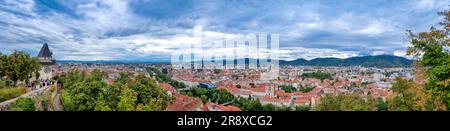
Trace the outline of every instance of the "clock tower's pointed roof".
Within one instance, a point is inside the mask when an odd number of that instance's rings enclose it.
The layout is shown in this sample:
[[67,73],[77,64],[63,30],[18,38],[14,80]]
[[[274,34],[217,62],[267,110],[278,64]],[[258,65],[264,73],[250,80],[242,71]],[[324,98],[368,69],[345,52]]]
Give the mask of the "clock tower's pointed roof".
[[41,49],[37,57],[42,58],[52,58],[52,53],[49,48],[47,43],[45,43]]
[[45,43],[41,49],[37,57],[38,59],[38,63],[40,63],[42,65],[54,65],[56,61],[53,57],[52,59],[52,54],[53,54],[50,50],[47,43]]

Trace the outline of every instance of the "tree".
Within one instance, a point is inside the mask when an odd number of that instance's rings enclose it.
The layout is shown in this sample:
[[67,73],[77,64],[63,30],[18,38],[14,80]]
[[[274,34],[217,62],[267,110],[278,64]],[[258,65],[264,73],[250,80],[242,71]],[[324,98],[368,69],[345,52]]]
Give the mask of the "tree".
[[124,88],[121,95],[120,96],[120,102],[118,104],[118,111],[134,111],[136,109],[135,107],[137,99],[137,97],[136,93],[132,90],[128,88]]
[[14,51],[13,53],[6,57],[0,54],[0,58],[2,62],[0,62],[0,67],[2,71],[0,71],[0,76],[7,76],[7,78],[13,81],[13,85],[15,86],[18,80],[22,80],[20,81],[26,80],[26,81],[32,77],[33,73],[38,73],[38,72],[40,68],[36,58],[31,58],[29,54],[19,51]]
[[366,99],[360,98],[358,94],[340,94],[336,96],[328,95],[327,95],[321,99],[319,104],[315,106],[315,110],[322,111],[373,111],[377,110],[376,105],[373,98],[369,97]]
[[93,110],[98,111],[113,111],[111,110],[113,109],[108,106],[106,101],[104,100],[99,100],[97,101],[96,102],[95,109]]
[[79,111],[91,111],[95,110],[97,102],[98,101],[103,99],[104,100],[103,96],[103,91],[106,90],[107,84],[102,80],[106,75],[105,73],[98,70],[94,70],[90,75],[86,75],[77,71],[69,72],[69,75],[65,76],[62,81],[65,86],[65,90],[62,95],[64,104],[66,110]]
[[[450,53],[449,47],[450,45],[449,33],[450,29],[450,10],[445,11],[437,13],[445,18],[440,24],[443,27],[439,29],[434,27],[431,27],[429,32],[421,32],[417,34],[413,33],[411,30],[407,30],[410,37],[410,41],[411,47],[408,47],[407,54],[416,58],[415,65],[416,70],[423,70],[426,72],[424,81],[418,81],[419,85],[426,83],[420,88],[425,88],[426,90],[425,94],[430,93],[434,109],[432,110],[445,110],[449,107],[450,101],[450,74]],[[440,104],[442,100],[444,105]]]
[[311,107],[309,106],[304,106],[300,105],[295,107],[295,111],[307,111],[311,110]]
[[217,74],[219,74],[221,71],[221,69],[214,69],[214,73]]
[[118,104],[120,100],[119,95],[120,97],[121,91],[121,86],[123,86],[117,83],[113,83],[112,85],[108,85],[103,91],[101,94],[102,101],[103,100],[104,100],[106,105],[110,108],[112,109],[116,109]]
[[388,111],[388,104],[381,98],[377,98],[376,101],[376,106],[378,111]]
[[[168,95],[164,89],[158,86],[154,80],[146,77],[142,74],[139,74],[132,82],[128,83],[128,87],[137,93],[137,104],[145,104],[149,103],[152,99],[156,98],[158,99],[159,98],[162,100],[160,101],[168,102],[170,99],[169,95]],[[168,105],[166,104],[161,104],[160,106],[165,108]]]
[[267,105],[263,105],[262,108],[263,111],[274,111],[275,109],[275,107],[271,104],[265,104]]
[[201,95],[200,98],[201,98],[203,103],[207,103],[208,101],[208,97],[205,95]]
[[302,87],[298,89],[300,90],[298,91],[304,92],[302,93],[306,93],[311,91],[316,87]]
[[0,52],[0,79],[4,77],[6,74],[6,70],[7,62],[6,64],[7,57],[8,56],[4,55]]
[[[433,97],[431,93],[424,88],[424,84],[420,84],[420,83],[416,81],[416,82],[413,81],[400,78],[396,78],[396,84],[395,82],[391,89],[396,94],[388,98],[388,109],[392,111],[419,111],[432,110],[437,107],[434,106],[440,101],[435,101],[438,99],[434,99],[431,97]],[[418,80],[422,79],[419,74]],[[418,74],[417,71],[416,74]],[[440,105],[442,104],[437,104]]]
[[325,79],[332,79],[332,77],[330,73],[323,72],[321,71],[316,71],[318,72],[307,73],[303,73],[301,76],[304,78],[314,78],[319,79],[323,81]]
[[7,85],[5,81],[0,80],[0,89],[5,88]]
[[178,88],[185,88],[186,86],[184,83],[174,80],[170,83],[173,87]]
[[75,70],[66,73],[57,78],[59,82],[63,83],[63,91],[61,97],[65,110],[76,111],[117,111],[115,110],[124,111],[140,110],[143,111],[149,110],[156,111],[164,110],[169,102],[174,99],[168,95],[164,89],[156,84],[155,80],[147,77],[143,74],[139,74],[135,77],[128,73],[121,73],[119,78],[111,84],[109,86],[105,81],[107,74],[99,70],[95,70],[88,74]]
[[162,98],[153,98],[155,99],[151,99],[149,103],[143,104],[138,104],[136,108],[137,111],[161,111],[165,109],[167,107],[163,106],[160,106],[166,104],[166,101],[161,99]]
[[17,98],[16,102],[13,103],[11,107],[11,110],[16,111],[34,111],[36,110],[35,101],[33,99],[29,98],[24,98],[22,97],[18,99]]
[[63,104],[64,110],[69,111],[75,111],[77,107],[72,100],[71,94],[67,92],[69,91],[65,90],[63,92],[62,90],[61,96],[61,100]]
[[291,85],[279,85],[280,88],[286,92],[291,93],[291,92],[295,92],[298,90]]

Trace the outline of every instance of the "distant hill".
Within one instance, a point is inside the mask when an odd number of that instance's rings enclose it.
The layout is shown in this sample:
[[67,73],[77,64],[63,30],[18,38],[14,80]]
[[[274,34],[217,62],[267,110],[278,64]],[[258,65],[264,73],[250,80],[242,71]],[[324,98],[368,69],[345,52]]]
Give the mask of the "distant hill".
[[[414,61],[401,57],[394,56],[388,55],[380,55],[376,56],[371,56],[353,57],[344,59],[336,58],[318,58],[310,60],[300,59],[295,60],[291,61],[280,60],[280,65],[291,65],[300,66],[298,65],[307,66],[356,66],[360,65],[366,67],[377,67],[381,68],[398,67],[411,67],[413,62]],[[142,63],[151,64],[170,64],[170,62],[164,62],[142,61],[126,61],[122,60],[102,61],[87,61],[65,60],[60,60],[56,63],[84,63],[91,64],[95,63],[114,64],[138,64]],[[247,65],[252,58],[243,58],[241,59],[235,59],[234,62],[235,64],[239,60],[245,59],[244,60]],[[252,59],[257,61],[258,64],[260,60]]]
[[344,59],[334,58],[318,58],[310,60],[309,61],[304,59],[299,59],[291,61],[286,61],[282,60],[280,61],[280,65],[294,65],[315,66],[358,66],[358,65],[366,67],[377,67],[381,68],[398,67],[408,67],[412,66],[413,61],[402,57],[387,55],[380,55],[376,56],[371,56],[353,57]]

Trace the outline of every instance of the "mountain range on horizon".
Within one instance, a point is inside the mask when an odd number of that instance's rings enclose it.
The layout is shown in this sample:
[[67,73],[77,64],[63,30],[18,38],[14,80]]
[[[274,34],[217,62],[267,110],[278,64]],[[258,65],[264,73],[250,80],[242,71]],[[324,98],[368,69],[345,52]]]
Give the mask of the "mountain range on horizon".
[[397,67],[411,67],[413,62],[413,60],[407,59],[403,57],[396,56],[390,55],[378,55],[376,56],[365,56],[351,57],[342,59],[338,58],[317,58],[310,60],[301,59],[297,59],[292,61],[286,61],[282,60],[280,61],[280,65],[293,65],[300,66],[298,65],[311,66],[358,66],[358,65],[366,67],[378,67],[382,68]]
[[[308,60],[301,58],[292,61],[282,60],[279,61],[280,65],[304,66],[353,66],[376,67],[384,68],[397,67],[412,67],[413,60],[402,57],[390,55],[377,55],[375,56],[363,56],[344,58],[317,58]],[[139,63],[162,64],[171,64],[167,61],[143,61],[121,60],[102,60],[88,61],[66,60],[58,60],[57,63],[117,63],[126,64]],[[250,58],[245,58],[245,63],[248,64]],[[235,60],[235,64],[236,62],[238,60]]]

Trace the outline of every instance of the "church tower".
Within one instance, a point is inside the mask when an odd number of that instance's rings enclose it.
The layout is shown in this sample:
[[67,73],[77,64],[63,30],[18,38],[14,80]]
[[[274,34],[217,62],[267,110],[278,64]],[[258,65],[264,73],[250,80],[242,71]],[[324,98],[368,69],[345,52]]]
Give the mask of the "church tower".
[[47,43],[45,43],[41,49],[37,57],[38,58],[38,62],[41,66],[41,70],[39,71],[40,77],[37,79],[42,80],[50,80],[52,77],[52,72],[53,74],[51,67],[53,65],[57,62],[56,61],[52,56],[53,53],[50,50]]

